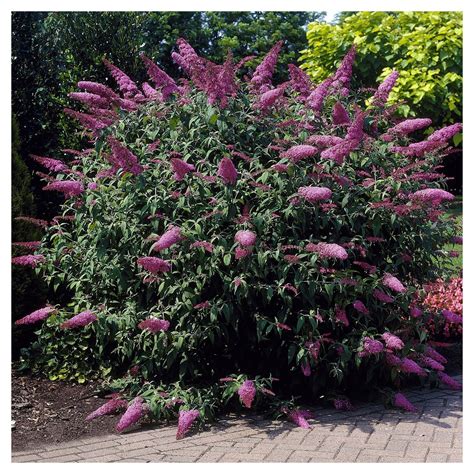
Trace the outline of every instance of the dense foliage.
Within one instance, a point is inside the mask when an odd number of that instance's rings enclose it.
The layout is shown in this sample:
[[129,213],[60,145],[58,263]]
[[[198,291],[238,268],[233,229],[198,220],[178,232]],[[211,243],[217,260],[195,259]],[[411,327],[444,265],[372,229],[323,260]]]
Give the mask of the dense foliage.
[[[21,146],[19,136],[17,117],[12,116],[12,123],[12,228],[12,242],[24,242],[39,241],[41,234],[36,227],[27,222],[21,221],[16,218],[34,214],[35,209],[33,197],[31,190],[31,174],[21,156]],[[29,269],[14,267],[12,271],[12,304],[13,310],[12,314],[14,321],[27,312],[32,310],[41,302],[44,297],[41,281]],[[19,255],[23,253],[28,253],[28,248],[15,245],[13,251],[14,255]]]
[[346,395],[379,390],[398,407],[413,409],[400,393],[393,397],[390,390],[411,376],[455,385],[435,358],[425,323],[429,315],[413,305],[417,290],[441,274],[447,254],[441,248],[459,232],[452,220],[443,218],[443,204],[454,197],[442,189],[445,179],[436,169],[453,135],[461,130],[460,123],[440,130],[422,142],[412,142],[408,133],[430,125],[429,119],[397,123],[385,102],[397,76],[392,74],[378,89],[366,108],[371,92],[349,89],[355,49],[350,49],[334,75],[315,87],[301,69],[290,65],[290,80],[275,86],[271,81],[282,43],[276,44],[247,81],[238,79],[239,67],[229,54],[222,66],[202,58],[182,39],[172,57],[190,79],[177,83],[145,55],[141,56],[152,83],[140,87],[111,63],[104,62],[119,86],[120,94],[98,83],[78,82],[82,92],[71,96],[85,105],[87,112],[66,111],[88,129],[89,149],[72,153],[67,163],[47,157],[38,160],[56,175],[46,178],[45,191],[59,191],[66,197],[62,217],[55,220],[45,234],[39,251],[13,263],[32,265],[59,294],[71,295],[69,305],[43,307],[16,324],[38,324],[37,340],[24,354],[24,365],[54,378],[82,380],[99,372],[113,377],[114,398],[91,418],[127,407],[118,431],[148,415],[155,419],[179,417],[178,437],[182,437],[196,417],[202,421],[236,405],[275,410],[304,427],[307,413],[295,410],[297,398],[330,400],[339,408],[351,407]]
[[462,67],[462,12],[357,12],[350,15],[344,15],[339,23],[334,25],[321,22],[314,22],[309,25],[307,34],[309,46],[302,54],[303,67],[313,79],[319,81],[324,79],[333,69],[350,45],[357,44],[358,56],[354,69],[355,80],[361,85],[368,87],[384,80],[394,68],[400,72],[400,76],[390,96],[389,103],[405,102],[398,108],[405,117],[417,115],[431,118],[435,125],[447,124],[461,117]]

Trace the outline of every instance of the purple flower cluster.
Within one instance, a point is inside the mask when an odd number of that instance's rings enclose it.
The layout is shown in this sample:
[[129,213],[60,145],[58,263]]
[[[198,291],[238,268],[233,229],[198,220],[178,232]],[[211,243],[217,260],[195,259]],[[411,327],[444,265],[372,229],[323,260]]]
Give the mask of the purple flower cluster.
[[250,247],[254,245],[256,241],[256,236],[254,232],[247,230],[241,230],[236,232],[235,237],[235,241],[237,242],[244,247]]
[[382,279],[382,284],[395,292],[399,293],[403,293],[407,290],[406,289],[402,283],[395,277],[389,273],[385,273]]
[[378,300],[384,303],[390,303],[394,302],[394,298],[377,288],[373,292],[373,296]]
[[436,131],[427,138],[427,141],[436,142],[447,142],[457,134],[462,131],[462,123],[457,123],[452,125],[448,126]]
[[298,188],[298,195],[310,203],[314,203],[323,200],[329,199],[332,195],[332,191],[326,187],[306,186]]
[[16,325],[34,324],[39,321],[42,321],[48,318],[52,313],[56,311],[55,307],[47,306],[46,307],[39,309],[20,319],[15,322]]
[[33,254],[31,255],[26,255],[14,257],[11,259],[11,263],[15,265],[29,266],[30,267],[35,268],[40,264],[45,262],[45,258],[43,255]]
[[448,362],[446,358],[440,354],[434,349],[430,346],[426,346],[425,349],[424,354],[434,360],[440,363],[441,364],[445,364]]
[[79,101],[90,108],[103,108],[105,109],[109,107],[110,101],[107,99],[99,95],[87,92],[73,92],[68,94],[71,99]]
[[29,249],[34,250],[38,249],[40,247],[41,243],[40,241],[31,241],[27,242],[13,242],[12,245],[15,246]]
[[236,183],[238,177],[238,173],[236,168],[230,158],[225,157],[220,161],[217,174],[223,181],[225,184],[232,185]]
[[277,103],[278,100],[283,96],[285,89],[282,87],[276,87],[278,88],[271,89],[263,93],[259,96],[258,100],[255,105],[255,107],[260,109],[266,111]]
[[352,68],[355,60],[356,54],[356,48],[354,44],[344,57],[339,67],[333,77],[331,83],[331,87],[333,91],[338,92],[343,96],[347,96],[349,93],[351,77],[352,77]]
[[129,172],[135,175],[140,175],[143,171],[143,167],[139,164],[138,159],[131,151],[122,144],[115,138],[111,136],[108,137],[108,142],[111,148],[111,153],[108,158],[112,165],[112,172],[115,173],[120,169],[126,172]]
[[368,315],[369,313],[368,309],[366,307],[363,302],[359,300],[355,300],[353,304],[354,309],[363,314]]
[[66,198],[68,198],[82,194],[84,192],[84,188],[83,184],[79,181],[69,180],[65,180],[61,181],[53,181],[49,183],[45,187],[41,188],[46,191],[55,191],[62,192]]
[[400,408],[406,411],[412,412],[416,412],[417,410],[415,406],[401,393],[396,393],[393,399],[393,405],[398,408]]
[[417,191],[410,195],[410,198],[416,201],[434,204],[438,204],[445,200],[452,201],[455,197],[454,195],[444,190],[436,188],[427,188],[429,189],[424,189]]
[[337,321],[341,322],[344,326],[348,327],[349,326],[349,322],[345,309],[336,306],[335,311],[335,317]]
[[253,381],[247,380],[238,388],[238,394],[242,403],[243,403],[245,407],[250,408],[255,397],[256,393],[256,389]]
[[267,54],[262,61],[257,67],[250,81],[255,91],[261,94],[269,90],[272,84],[272,76],[278,60],[279,53],[282,47],[283,41],[278,41]]
[[176,226],[171,226],[157,241],[152,247],[151,250],[159,252],[170,247],[175,244],[179,242],[183,239],[180,228]]
[[388,332],[386,332],[382,334],[382,338],[384,341],[387,349],[392,350],[401,350],[404,346],[404,342],[398,337]]
[[288,414],[288,416],[292,422],[296,424],[298,426],[305,429],[310,429],[310,426],[307,421],[306,418],[310,417],[308,413],[304,410],[298,410],[294,409],[296,410],[291,410]]
[[42,157],[32,154],[28,155],[35,161],[49,170],[55,172],[65,172],[69,170],[68,166],[60,160],[55,159],[46,157]]
[[383,351],[384,347],[382,343],[369,337],[364,337],[363,345],[363,349],[359,354],[360,357],[364,357],[379,353]]
[[308,247],[313,251],[319,254],[320,257],[325,258],[331,258],[335,259],[344,260],[348,258],[348,255],[345,249],[341,246],[337,244],[329,243],[319,243],[317,244],[312,244],[315,246]]
[[306,140],[307,144],[323,148],[332,147],[344,141],[339,137],[328,135],[312,135]]
[[[153,81],[156,87],[158,87],[161,91],[165,101],[172,93],[178,92],[178,87],[173,79],[161,69],[150,59],[143,53],[141,53],[140,56],[144,63],[147,68],[147,72],[149,76]],[[153,96],[155,92],[148,90],[148,95]]]
[[148,318],[138,324],[138,328],[142,330],[147,330],[152,333],[155,334],[161,331],[165,332],[169,329],[170,323],[169,321],[155,318]]
[[142,266],[146,270],[152,273],[162,273],[170,271],[171,267],[170,263],[162,259],[155,257],[140,257],[137,261],[138,265]]
[[81,81],[76,85],[80,88],[85,90],[90,93],[94,95],[99,96],[107,100],[108,104],[109,103],[117,101],[119,97],[112,89],[105,85],[99,83],[88,81]]
[[387,102],[389,95],[395,84],[397,80],[399,75],[398,71],[394,70],[379,86],[373,98],[373,104],[379,106],[383,106]]
[[92,323],[97,320],[97,316],[90,310],[85,311],[80,313],[71,318],[60,325],[61,329],[71,329],[80,327],[84,327]]
[[336,102],[333,108],[332,115],[332,120],[334,125],[342,125],[350,123],[350,118],[348,113],[342,104],[338,101],[339,102]]
[[311,92],[312,83],[310,77],[302,69],[298,67],[293,64],[289,64],[288,67],[290,75],[290,84],[292,89],[299,94],[302,98],[306,98]]
[[448,322],[454,324],[462,324],[462,316],[459,315],[452,312],[448,310],[442,310],[441,314],[445,319]]
[[421,366],[438,371],[443,371],[446,369],[445,368],[442,364],[426,355],[421,354],[418,356],[418,360]]
[[420,118],[418,119],[408,119],[403,121],[399,123],[393,127],[388,129],[385,134],[381,135],[381,139],[385,141],[390,141],[395,137],[404,136],[409,134],[413,132],[430,126],[432,122],[431,119],[425,118]]
[[118,432],[122,432],[124,430],[128,427],[134,424],[148,412],[148,407],[141,397],[136,397],[128,407],[126,411],[117,424],[116,429]]
[[212,243],[205,241],[195,241],[197,242],[192,243],[190,247],[193,248],[202,248],[208,252],[210,253],[213,251],[214,247]]
[[413,143],[407,146],[392,146],[390,149],[392,152],[401,154],[406,156],[415,158],[424,156],[425,154],[438,149],[445,145],[441,142],[437,141],[430,141],[426,140],[421,142]]
[[332,82],[332,78],[328,78],[316,87],[307,98],[306,101],[307,106],[311,108],[316,114],[320,113],[324,104],[324,102],[329,92],[330,87]]
[[196,409],[191,410],[182,410],[179,412],[178,427],[176,438],[178,440],[183,439],[185,435],[189,430],[193,422],[200,416],[200,412]]
[[462,384],[446,374],[444,372],[440,371],[438,374],[439,380],[450,388],[454,390],[461,390],[462,388]]
[[14,220],[27,222],[38,227],[47,228],[48,226],[48,221],[31,217],[23,216],[19,216],[14,218]]
[[68,108],[64,108],[64,112],[70,116],[78,121],[83,127],[92,131],[97,134],[97,132],[109,126],[113,123],[113,119],[108,119],[104,117],[98,118],[93,115],[85,113],[72,110]]
[[418,375],[419,376],[424,377],[427,375],[425,371],[414,361],[405,357],[401,360],[401,362],[399,366],[400,371],[405,373]]
[[171,161],[171,165],[174,172],[174,177],[176,181],[180,181],[183,180],[186,174],[194,171],[195,169],[194,165],[188,163],[178,158],[173,158],[169,161]]
[[310,157],[314,155],[318,152],[317,148],[311,145],[297,145],[290,148],[281,154],[282,157],[290,159],[291,161],[295,163],[303,159]]
[[136,84],[131,80],[132,79],[117,67],[108,61],[109,60],[104,59],[103,61],[105,65],[116,82],[121,92],[126,99],[131,99],[138,100],[143,99],[143,96],[139,90]]
[[127,408],[128,404],[126,401],[117,397],[115,397],[110,400],[94,411],[87,416],[85,420],[90,421],[96,418],[110,414],[125,408]]

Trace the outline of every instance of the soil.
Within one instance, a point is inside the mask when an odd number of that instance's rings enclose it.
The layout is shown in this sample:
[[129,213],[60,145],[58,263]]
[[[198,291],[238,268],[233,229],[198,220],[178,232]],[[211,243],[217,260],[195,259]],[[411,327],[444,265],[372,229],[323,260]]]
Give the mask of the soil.
[[12,433],[12,449],[16,451],[36,448],[42,445],[59,443],[85,437],[104,435],[112,433],[120,415],[102,417],[89,422],[84,421],[86,416],[107,401],[102,395],[100,383],[94,382],[80,384],[52,381],[30,376],[20,375],[13,368],[12,373],[12,421],[16,422]]

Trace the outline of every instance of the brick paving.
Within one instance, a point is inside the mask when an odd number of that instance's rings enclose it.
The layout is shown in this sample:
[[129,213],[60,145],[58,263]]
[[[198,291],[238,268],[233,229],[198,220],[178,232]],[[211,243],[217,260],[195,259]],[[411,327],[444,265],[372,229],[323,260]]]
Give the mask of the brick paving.
[[311,429],[305,430],[285,421],[275,421],[256,416],[239,417],[231,416],[225,417],[205,431],[190,433],[184,440],[175,440],[176,426],[136,430],[121,435],[113,434],[96,438],[85,438],[66,443],[45,446],[29,451],[17,451],[12,453],[12,462],[182,462],[352,462],[443,462],[462,462],[462,393],[444,390],[411,389],[405,393],[418,409],[418,413],[403,413],[375,404],[366,404],[351,412],[342,412],[325,408],[315,409],[316,418],[311,421]]

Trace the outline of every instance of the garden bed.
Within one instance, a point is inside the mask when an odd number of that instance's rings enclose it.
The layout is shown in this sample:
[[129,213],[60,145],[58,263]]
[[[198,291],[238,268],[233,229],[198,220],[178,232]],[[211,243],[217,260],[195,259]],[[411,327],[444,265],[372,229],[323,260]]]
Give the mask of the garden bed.
[[104,402],[97,394],[100,390],[100,382],[91,382],[84,384],[56,382],[31,376],[24,376],[13,370],[12,375],[12,418],[15,422],[15,427],[12,431],[12,450],[31,449],[44,444],[51,444],[74,440],[79,438],[112,433],[117,422],[116,417],[103,417],[90,423],[84,421],[85,417]]

